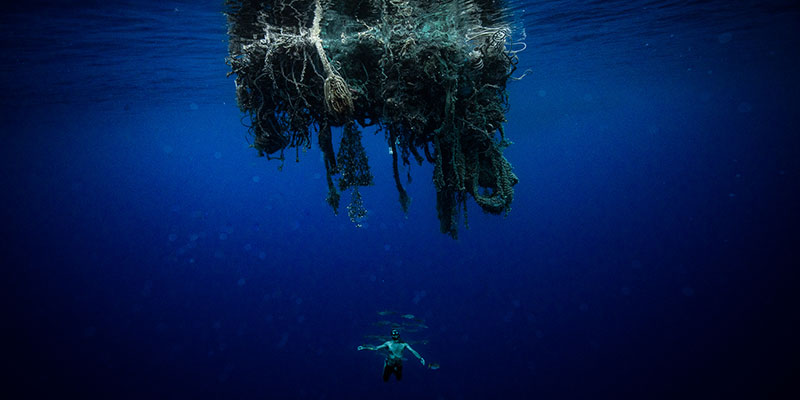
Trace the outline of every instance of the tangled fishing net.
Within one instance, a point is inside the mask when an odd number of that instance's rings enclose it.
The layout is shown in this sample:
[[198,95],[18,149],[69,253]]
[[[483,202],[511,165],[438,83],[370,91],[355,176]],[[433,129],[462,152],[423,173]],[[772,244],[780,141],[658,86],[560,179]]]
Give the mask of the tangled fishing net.
[[[324,156],[328,188],[327,202],[338,212],[341,190],[354,189],[347,214],[358,225],[367,214],[358,187],[372,185],[372,179],[359,128],[377,126],[384,135],[393,159],[393,175],[402,209],[406,211],[411,201],[400,177],[400,164],[432,162],[441,231],[456,238],[459,216],[466,211],[466,199],[471,196],[484,211],[494,214],[508,213],[513,199],[513,187],[518,181],[502,151],[511,143],[505,138],[503,128],[507,106],[506,84],[518,63],[509,24],[497,0],[292,0],[250,1],[228,1],[229,64],[235,77],[238,105],[248,117],[253,146],[261,156],[284,160],[285,150],[294,148],[299,161],[299,148],[311,148],[313,132]],[[337,155],[333,145],[332,127],[343,127]]]

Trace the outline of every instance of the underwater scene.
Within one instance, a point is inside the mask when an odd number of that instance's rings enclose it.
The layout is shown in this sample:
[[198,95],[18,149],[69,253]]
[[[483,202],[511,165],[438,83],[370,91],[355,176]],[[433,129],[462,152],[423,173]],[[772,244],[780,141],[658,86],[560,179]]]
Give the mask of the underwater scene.
[[794,306],[800,235],[800,7],[793,1],[237,0],[218,1],[30,0],[0,10],[0,131],[6,144],[0,147],[4,329],[6,341],[4,398],[155,399],[772,399],[795,398],[798,312]]

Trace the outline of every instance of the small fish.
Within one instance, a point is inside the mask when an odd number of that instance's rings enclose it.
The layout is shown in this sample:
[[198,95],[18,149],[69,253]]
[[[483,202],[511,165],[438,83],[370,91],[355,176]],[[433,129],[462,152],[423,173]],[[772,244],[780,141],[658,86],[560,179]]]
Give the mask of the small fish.
[[440,367],[441,366],[437,363],[428,363],[427,365],[428,369],[434,370],[438,370]]
[[383,316],[392,315],[397,313],[394,311],[386,310],[381,311],[377,312],[378,315]]
[[412,320],[416,318],[415,317],[413,314],[405,314],[401,316],[403,318]]

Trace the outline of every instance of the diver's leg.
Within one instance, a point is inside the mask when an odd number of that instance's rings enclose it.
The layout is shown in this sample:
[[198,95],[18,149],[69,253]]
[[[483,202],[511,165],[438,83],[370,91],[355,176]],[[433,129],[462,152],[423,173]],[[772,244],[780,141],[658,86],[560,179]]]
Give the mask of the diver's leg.
[[403,367],[402,363],[398,363],[395,367],[395,375],[397,380],[399,381],[402,379],[402,375]]
[[390,366],[385,361],[384,366],[382,378],[384,382],[388,382],[393,370],[394,369]]

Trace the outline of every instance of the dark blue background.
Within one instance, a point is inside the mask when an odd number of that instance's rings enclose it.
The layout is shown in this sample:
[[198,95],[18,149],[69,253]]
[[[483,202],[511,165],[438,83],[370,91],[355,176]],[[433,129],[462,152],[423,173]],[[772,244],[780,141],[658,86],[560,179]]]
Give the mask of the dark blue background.
[[[799,12],[785,2],[573,2],[513,3],[517,32],[527,32],[519,73],[530,67],[534,72],[509,86],[510,105],[506,135],[515,143],[505,152],[520,179],[511,213],[506,218],[485,215],[470,202],[468,226],[455,241],[439,233],[430,166],[411,166],[411,209],[404,217],[391,178],[391,160],[381,134],[364,134],[376,185],[361,191],[370,213],[366,227],[359,229],[327,208],[323,163],[316,145],[278,170],[279,163],[258,158],[248,144],[224,59],[227,49],[222,5],[187,2],[32,2],[2,10],[0,146],[3,269],[8,289],[3,292],[7,391],[22,388],[26,397],[149,398],[484,399],[489,398],[778,398],[795,377],[787,366],[795,363],[797,310],[794,295],[798,237]],[[384,308],[423,317],[430,329],[405,335],[428,361],[441,364],[439,371],[424,369],[409,357],[403,382],[381,383],[381,357],[355,350],[367,334],[387,334],[373,325]]]

